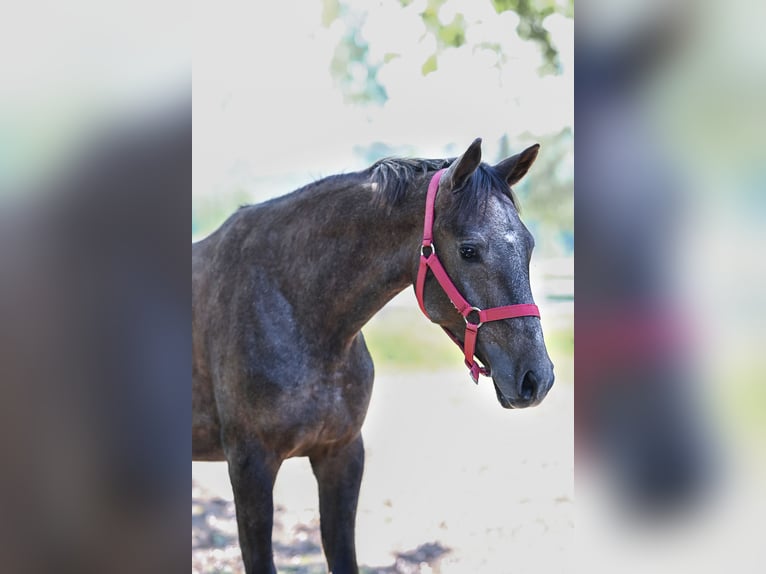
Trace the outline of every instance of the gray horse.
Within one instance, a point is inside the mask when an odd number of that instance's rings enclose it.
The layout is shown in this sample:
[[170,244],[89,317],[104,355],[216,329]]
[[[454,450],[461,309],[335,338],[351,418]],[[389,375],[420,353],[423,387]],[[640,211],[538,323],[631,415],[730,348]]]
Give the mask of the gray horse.
[[[364,171],[327,177],[285,196],[261,204],[241,208],[208,237],[192,246],[193,418],[193,459],[227,461],[235,499],[241,551],[247,574],[275,572],[272,555],[273,485],[282,461],[295,456],[308,456],[319,486],[322,543],[331,573],[358,573],[354,536],[355,515],[364,462],[361,430],[372,391],[373,365],[360,328],[398,292],[417,282],[427,189],[434,173],[444,168],[434,205],[433,244],[453,284],[472,305],[483,308],[534,303],[529,284],[529,263],[534,241],[520,219],[512,186],[524,176],[539,153],[536,145],[493,166],[482,163],[479,138],[456,160],[383,159]],[[539,317],[525,316],[485,323],[476,339],[475,354],[491,375],[500,404],[508,409],[538,405],[554,383],[553,366],[546,351]],[[469,319],[458,311],[430,273],[423,289],[423,304],[429,318],[454,336],[460,345]]]

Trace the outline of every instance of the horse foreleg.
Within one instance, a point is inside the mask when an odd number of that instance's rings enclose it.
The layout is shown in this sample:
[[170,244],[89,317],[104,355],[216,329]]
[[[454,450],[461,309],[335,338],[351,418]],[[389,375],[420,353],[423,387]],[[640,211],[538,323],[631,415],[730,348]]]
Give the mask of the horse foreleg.
[[318,483],[319,491],[321,531],[322,541],[330,572],[334,574],[358,574],[354,539],[356,511],[364,464],[364,446],[360,435],[354,441],[342,448],[310,457],[312,467]]
[[257,445],[249,444],[234,447],[227,452],[229,473],[234,495],[240,547],[247,574],[274,574],[276,570],[273,562],[272,547],[273,507],[273,486],[281,461],[270,455]]

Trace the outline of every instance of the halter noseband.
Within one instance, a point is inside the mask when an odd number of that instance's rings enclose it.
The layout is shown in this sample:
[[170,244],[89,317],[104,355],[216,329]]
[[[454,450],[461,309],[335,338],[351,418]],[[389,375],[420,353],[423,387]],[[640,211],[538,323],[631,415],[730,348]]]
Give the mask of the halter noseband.
[[[463,350],[467,367],[474,382],[478,383],[479,374],[490,376],[490,370],[477,362],[474,355],[478,330],[485,322],[528,316],[540,317],[539,310],[535,304],[520,304],[497,307],[483,310],[471,305],[460,293],[451,280],[437,256],[433,240],[434,205],[441,177],[445,170],[441,169],[434,174],[429,184],[426,200],[423,240],[420,249],[420,260],[416,284],[416,295],[421,311],[430,319],[425,309],[424,296],[424,285],[429,268],[452,303],[465,320],[466,326],[463,344],[452,332],[443,327],[448,336]],[[471,315],[475,316],[476,323],[472,321]]]

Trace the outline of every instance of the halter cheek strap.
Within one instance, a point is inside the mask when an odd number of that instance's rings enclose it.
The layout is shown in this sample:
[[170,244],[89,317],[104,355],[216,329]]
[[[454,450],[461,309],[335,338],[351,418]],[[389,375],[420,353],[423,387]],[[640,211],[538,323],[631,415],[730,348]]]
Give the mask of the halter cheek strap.
[[461,294],[452,281],[438,258],[433,241],[434,206],[441,176],[447,170],[442,169],[434,174],[429,184],[426,200],[423,239],[420,249],[421,254],[416,284],[416,295],[421,311],[429,318],[424,301],[424,285],[429,269],[452,303],[465,320],[466,326],[463,343],[449,329],[443,328],[449,337],[463,350],[466,365],[474,382],[478,383],[479,373],[489,377],[490,373],[488,368],[479,364],[474,357],[479,328],[487,322],[526,316],[540,316],[538,307],[534,304],[521,304],[497,307],[483,310],[470,304]]

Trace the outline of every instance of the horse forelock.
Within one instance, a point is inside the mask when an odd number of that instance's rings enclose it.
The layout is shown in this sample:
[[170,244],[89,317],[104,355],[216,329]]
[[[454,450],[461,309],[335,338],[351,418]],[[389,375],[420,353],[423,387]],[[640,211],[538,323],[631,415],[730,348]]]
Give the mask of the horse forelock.
[[520,206],[516,195],[499,174],[489,165],[482,163],[467,181],[463,187],[455,191],[455,200],[449,204],[448,216],[459,222],[476,215],[483,217],[486,212],[490,197],[504,195],[510,199],[516,211],[520,213]]

